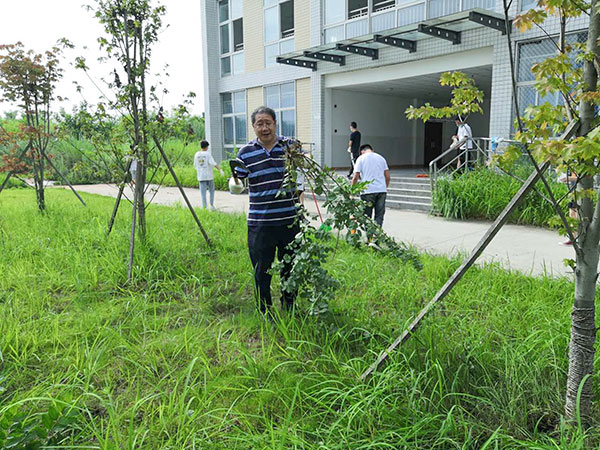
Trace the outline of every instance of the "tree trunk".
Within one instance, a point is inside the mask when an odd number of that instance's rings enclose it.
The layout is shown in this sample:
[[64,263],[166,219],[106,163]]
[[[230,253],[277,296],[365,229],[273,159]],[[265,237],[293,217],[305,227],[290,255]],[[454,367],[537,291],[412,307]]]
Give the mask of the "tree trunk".
[[145,168],[143,160],[138,160],[136,173],[135,188],[138,222],[138,232],[142,243],[145,239],[146,233],[145,199],[144,200],[145,183]]
[[36,193],[38,208],[41,212],[45,211],[45,203],[44,180],[44,169],[42,157],[38,158],[36,154],[34,157],[34,161],[33,165],[34,169],[34,182]]
[[[580,222],[578,239],[581,250],[577,252],[575,275],[575,300],[572,314],[571,337],[569,348],[569,364],[566,391],[565,413],[567,420],[575,422],[579,418],[584,426],[589,424],[593,386],[592,380],[595,351],[595,291],[600,250],[598,245],[600,238],[600,203],[595,205],[590,197],[583,195],[578,204]],[[600,16],[598,12],[597,2],[593,2],[586,50],[593,52],[596,57],[600,56],[597,43],[600,27]],[[579,132],[580,137],[586,135],[591,129],[594,113],[594,105],[581,101],[579,108],[581,126]],[[586,92],[596,90],[598,74],[592,62],[586,61],[584,65],[584,83]],[[593,180],[590,176],[580,179],[580,189],[593,189]]]

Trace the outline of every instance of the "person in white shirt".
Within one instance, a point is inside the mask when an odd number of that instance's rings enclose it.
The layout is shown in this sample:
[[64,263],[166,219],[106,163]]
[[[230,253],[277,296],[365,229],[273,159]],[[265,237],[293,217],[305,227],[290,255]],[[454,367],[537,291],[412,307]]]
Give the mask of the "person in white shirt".
[[372,148],[368,143],[360,147],[361,154],[356,161],[354,168],[354,172],[351,184],[354,185],[360,180],[369,182],[366,189],[361,195],[361,199],[368,203],[365,209],[365,213],[370,219],[374,208],[374,220],[380,226],[382,226],[385,212],[385,204],[387,193],[387,188],[390,182],[390,175],[388,165],[384,157],[374,152]]
[[[457,142],[460,142],[463,138],[467,138],[466,142],[460,146],[459,153],[463,152],[467,150],[465,154],[467,168],[472,169],[475,161],[475,158],[472,151],[473,148],[472,133],[471,127],[464,121],[460,118],[455,119],[455,123],[457,127],[457,134],[453,137],[453,141],[455,138]],[[459,158],[457,168],[461,168],[461,158]]]
[[217,167],[217,164],[212,156],[208,151],[209,144],[205,139],[200,143],[201,150],[197,152],[194,157],[194,166],[197,172],[197,177],[201,194],[203,208],[207,208],[206,195],[208,189],[210,196],[210,205],[211,209],[215,209],[214,202],[214,180],[213,167]]

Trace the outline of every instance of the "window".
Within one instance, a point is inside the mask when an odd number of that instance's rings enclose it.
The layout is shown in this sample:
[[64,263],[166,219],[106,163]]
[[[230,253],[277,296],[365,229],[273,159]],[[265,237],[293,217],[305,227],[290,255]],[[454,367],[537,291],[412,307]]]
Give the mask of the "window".
[[536,7],[537,5],[537,0],[521,0],[521,11],[525,11]]
[[348,0],[348,14],[347,18],[352,19],[368,15],[368,0]]
[[267,86],[264,93],[265,101],[267,106],[275,110],[277,117],[277,134],[288,137],[295,137],[296,133],[295,89],[295,83],[291,82],[278,85]]
[[[520,113],[523,114],[528,106],[549,103],[556,106],[563,103],[564,99],[560,93],[555,93],[544,95],[536,91],[534,87],[535,81],[535,76],[531,70],[533,65],[557,54],[556,38],[548,38],[540,40],[523,43],[519,46],[519,55],[517,71],[517,89]],[[584,43],[587,38],[587,32],[580,32],[566,35],[566,44]],[[571,56],[574,62],[575,55],[572,51]],[[576,66],[582,64],[577,61]]]
[[281,34],[281,38],[286,38],[294,35],[294,5],[293,0],[287,1],[280,4],[280,12]]
[[288,0],[284,1],[276,0],[264,0],[264,32],[265,54],[265,67],[275,66],[277,56],[294,50],[294,0]]
[[372,12],[376,12],[383,11],[389,9],[391,9],[395,7],[395,0],[373,0],[372,5]]
[[325,0],[325,24],[327,25],[336,23],[341,22],[345,20],[345,0]]
[[231,93],[226,93],[222,94],[223,128],[223,144],[227,151],[232,152],[234,147],[238,147],[247,143],[246,106],[246,91],[238,91]]
[[236,75],[244,72],[244,60],[243,51],[244,47],[243,32],[243,5],[242,0],[221,0],[219,3],[219,29],[221,60],[221,77],[228,76],[232,74]]

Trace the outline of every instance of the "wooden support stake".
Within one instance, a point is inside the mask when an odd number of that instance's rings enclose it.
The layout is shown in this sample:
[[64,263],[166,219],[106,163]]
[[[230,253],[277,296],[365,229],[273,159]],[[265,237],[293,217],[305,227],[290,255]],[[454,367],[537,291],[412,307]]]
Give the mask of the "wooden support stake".
[[157,138],[153,136],[153,139],[163,158],[185,201],[202,234],[206,240],[207,244],[211,245],[211,242],[196,214],[182,186],[177,177],[175,172],[172,167],[168,158]]
[[42,152],[44,157],[48,163],[57,174],[62,178],[64,182],[66,182],[69,187],[82,204],[87,207],[87,205],[64,175],[60,172],[52,162],[50,158],[47,156],[46,152]]
[[[548,168],[550,164],[546,162],[533,172],[512,199],[485,234],[471,253],[468,259],[464,261],[429,303],[421,310],[417,316],[398,338],[383,352],[379,356],[375,362],[361,375],[361,380],[365,380],[386,361],[391,353],[399,346],[409,339],[412,334],[420,324],[423,319],[435,305],[448,295],[452,289],[464,275],[500,230],[519,203],[533,188],[542,175]],[[574,119],[569,125],[563,134],[558,139],[565,140],[571,137],[577,130],[579,126],[579,122]]]
[[128,274],[127,278],[128,282],[132,282],[132,272],[134,257],[135,237],[136,223],[137,203],[138,201],[137,190],[134,190],[134,195],[132,211],[132,217],[130,239],[129,257],[128,266]]
[[120,204],[120,203],[127,180],[132,162],[132,158],[128,160],[125,170],[125,175],[120,187],[119,190],[110,220],[108,225],[107,236],[111,233],[116,217]]

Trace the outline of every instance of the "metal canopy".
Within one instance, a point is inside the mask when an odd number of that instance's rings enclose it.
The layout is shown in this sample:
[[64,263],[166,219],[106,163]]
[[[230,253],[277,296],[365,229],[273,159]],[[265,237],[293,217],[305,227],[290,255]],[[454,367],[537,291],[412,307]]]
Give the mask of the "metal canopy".
[[421,33],[427,34],[434,37],[450,41],[455,45],[461,43],[461,31],[454,31],[450,29],[435,26],[431,26],[424,24],[418,24],[418,31]]
[[[479,23],[484,26],[501,31],[504,36],[507,29],[506,22],[504,18],[499,18],[495,17],[476,11],[470,11],[469,16],[469,20],[476,23]],[[513,25],[509,20],[509,28]]]
[[[349,54],[369,57],[374,60],[379,58],[379,49],[390,46],[407,50],[412,53],[417,51],[417,42],[424,39],[437,38],[448,40],[454,44],[460,44],[462,32],[484,27],[500,31],[505,35],[507,26],[503,16],[495,12],[477,8],[468,10],[395,28],[327,44],[316,46],[303,50],[283,54],[276,59],[278,63],[308,68],[316,71],[317,65],[315,60],[335,63],[341,66],[345,65],[345,55]],[[513,25],[509,20],[508,28]]]
[[336,47],[337,49],[345,52],[364,56],[369,57],[374,60],[378,59],[378,49],[350,44],[337,43]]
[[417,48],[417,41],[410,40],[389,36],[384,36],[376,34],[374,37],[374,41],[392,46],[409,50],[410,53],[416,52]]
[[317,63],[313,61],[300,60],[295,58],[277,57],[276,60],[277,63],[289,65],[299,67],[309,68],[316,72],[317,69]]
[[345,56],[335,55],[337,54],[331,54],[320,52],[303,51],[303,56],[314,59],[337,63],[341,66],[345,66]]

